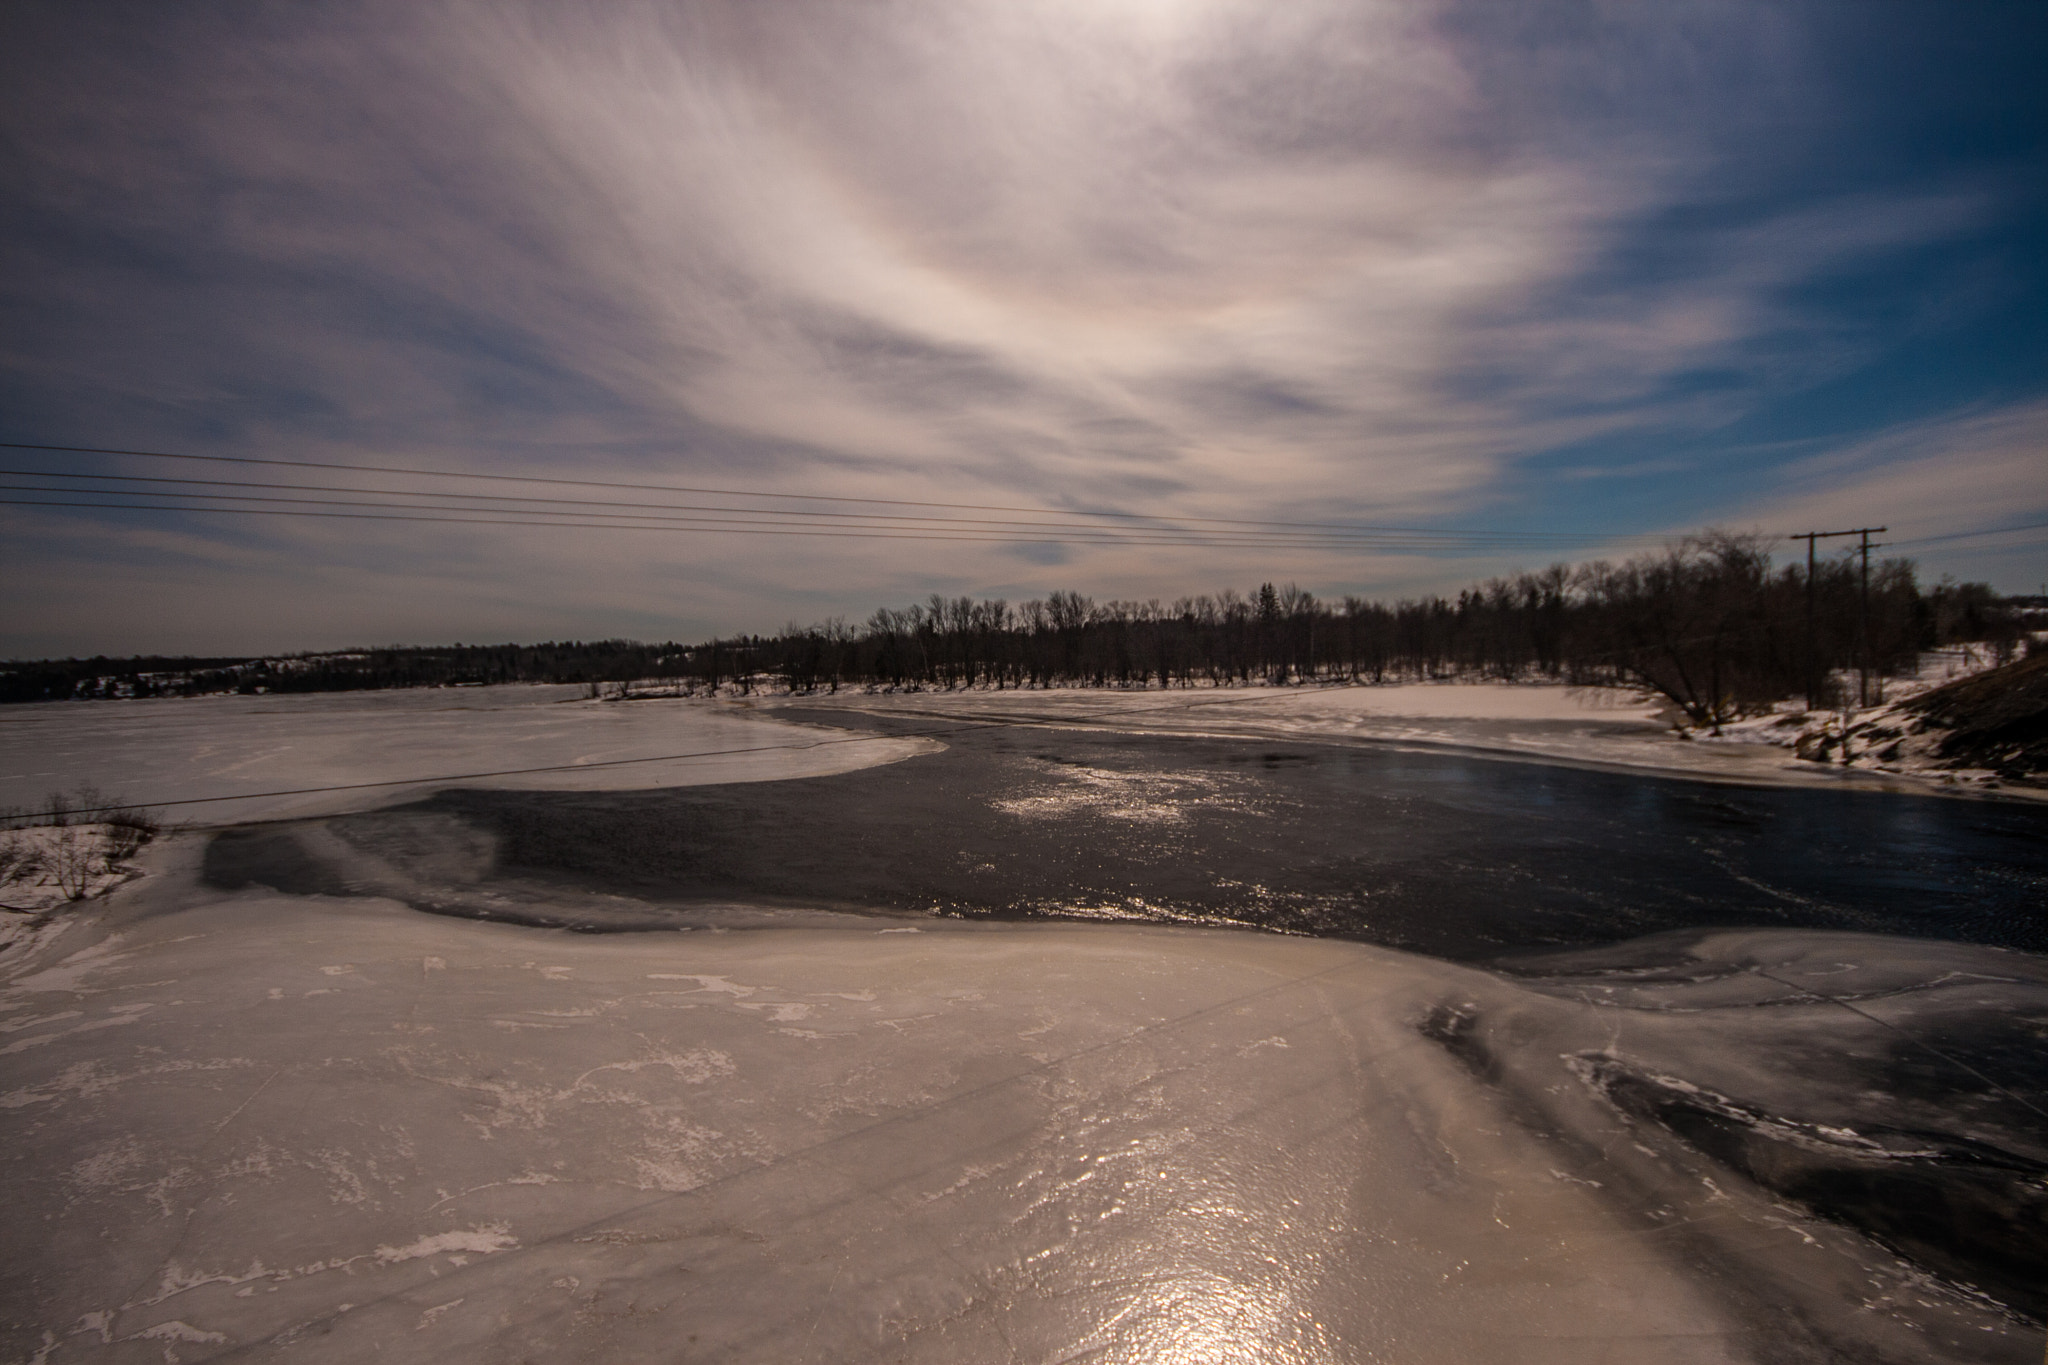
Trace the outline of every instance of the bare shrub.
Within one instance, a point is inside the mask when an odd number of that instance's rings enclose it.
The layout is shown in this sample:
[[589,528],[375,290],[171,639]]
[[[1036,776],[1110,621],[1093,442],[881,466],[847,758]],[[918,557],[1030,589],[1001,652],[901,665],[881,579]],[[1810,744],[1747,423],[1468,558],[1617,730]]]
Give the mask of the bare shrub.
[[[52,791],[47,794],[42,807],[35,815],[34,824],[61,828],[69,826],[73,821],[74,804],[71,797],[62,792]],[[79,792],[96,795],[96,789],[89,786],[82,786]]]
[[94,876],[108,867],[102,843],[92,832],[73,825],[59,826],[54,835],[46,837],[42,862],[66,901],[81,901],[91,892]]
[[89,784],[82,784],[69,793],[50,792],[38,808],[0,812],[0,824],[8,830],[0,845],[0,886],[39,878],[69,901],[81,901],[93,893],[98,878],[110,874],[161,831],[161,823],[148,809],[126,805]]
[[161,822],[145,808],[114,805],[106,809],[101,817],[105,827],[106,856],[110,865],[131,857],[161,831]]
[[0,887],[29,879],[40,871],[42,860],[39,850],[34,843],[16,831],[9,831],[0,842]]

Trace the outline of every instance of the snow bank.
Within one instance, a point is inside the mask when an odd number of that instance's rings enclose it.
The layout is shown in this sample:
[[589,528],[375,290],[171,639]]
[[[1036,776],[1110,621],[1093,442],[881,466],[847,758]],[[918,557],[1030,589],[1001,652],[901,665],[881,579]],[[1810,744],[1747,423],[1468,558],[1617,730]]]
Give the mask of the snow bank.
[[[206,894],[190,882],[195,840],[176,838],[146,854],[157,873],[104,903],[118,942],[78,925],[1,984],[5,1196],[19,1234],[0,1249],[0,1357],[57,1362],[284,1348],[310,1360],[516,1359],[1517,1361],[2038,1360],[2038,1330],[1732,1168],[1685,1117],[1722,1107],[1804,1138],[1887,1143],[1864,1092],[1907,1035],[1991,1011],[2037,1018],[2048,1004],[2048,964],[2019,954],[1833,935],[1726,934],[1525,965],[1512,978],[1344,942],[1117,926],[975,926],[856,921],[831,929],[572,936],[412,914],[381,900]],[[1981,1149],[2037,1161],[2020,1126],[1978,1092],[1964,1117]]]
[[[933,719],[937,723],[987,722],[1104,728],[1130,732],[1320,742],[1360,742],[1747,784],[1838,788],[1845,785],[1916,793],[1952,793],[1985,785],[1938,771],[1930,763],[1880,761],[1875,755],[1849,765],[1812,762],[1798,753],[1799,722],[1778,714],[1726,727],[1718,737],[1677,726],[1673,712],[1659,699],[1618,689],[1591,689],[1539,683],[1446,682],[1312,687],[1136,691],[1096,689],[898,693],[770,703],[792,715],[814,705]],[[1925,666],[1925,685],[1896,681],[1901,698],[1937,684],[1952,666],[1943,654]],[[1851,726],[1882,728],[1892,708],[1852,716]]]
[[1925,653],[1915,678],[1885,680],[1882,701],[1870,707],[1809,711],[1787,704],[1777,714],[1728,725],[1712,739],[1722,744],[1765,744],[1787,749],[1808,763],[1922,777],[1949,787],[2004,788],[2012,796],[2048,796],[2042,785],[2048,750],[2042,739],[2044,713],[2048,713],[2048,670],[2038,656],[1999,667],[1990,651],[1955,649]]
[[[508,686],[336,694],[46,703],[0,708],[0,808],[33,806],[49,793],[89,783],[133,805],[360,784],[418,783],[163,807],[172,820],[212,823],[329,813],[371,807],[426,794],[439,777],[572,765],[572,770],[488,778],[491,786],[561,790],[630,789],[822,775],[898,760],[926,750],[921,742],[794,727],[730,703],[668,699],[622,702],[585,701],[580,687]],[[640,761],[663,755],[683,755],[665,763]]]

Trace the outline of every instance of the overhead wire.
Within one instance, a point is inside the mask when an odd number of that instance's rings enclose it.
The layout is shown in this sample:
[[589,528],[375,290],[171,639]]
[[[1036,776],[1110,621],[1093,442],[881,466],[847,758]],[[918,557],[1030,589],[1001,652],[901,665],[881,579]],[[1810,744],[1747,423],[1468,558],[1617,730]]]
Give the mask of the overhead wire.
[[679,532],[1031,545],[1049,543],[1201,548],[1442,550],[1475,552],[1488,548],[1484,542],[1376,542],[1358,539],[1316,542],[1268,539],[1223,540],[1194,533],[1145,537],[1134,528],[1036,534],[908,529],[818,529],[747,525],[724,521],[685,525],[637,520],[616,521],[574,520],[542,513],[532,517],[447,515],[443,510],[414,515],[395,512],[343,512],[271,507],[203,507],[39,499],[0,498],[0,505],[89,509],[108,511],[178,512],[198,515],[233,514],[568,529]]
[[[116,448],[0,442],[0,449],[337,471],[471,482],[680,494],[768,502],[836,503],[843,507],[737,506],[457,490],[33,469],[0,469],[0,476],[50,482],[0,485],[0,491],[37,497],[0,497],[0,505],[149,513],[222,514],[483,525],[1000,544],[1065,544],[1137,547],[1471,552],[1661,542],[1670,536],[1604,532],[1476,531],[1354,523],[1194,517],[1122,510],[1052,508],[599,480]],[[2048,529],[2040,522],[1894,540],[1894,548],[1987,538]],[[932,512],[1003,512],[1033,517],[939,515]]]
[[[735,524],[802,525],[824,520],[894,529],[901,523],[961,528],[1077,529],[1071,522],[859,512],[849,513],[797,509],[716,507],[707,505],[638,502],[329,485],[0,469],[0,476],[156,484],[371,495],[389,498],[430,498],[534,505],[481,510],[557,515],[551,508],[567,509],[558,515],[595,516],[625,515],[644,520],[669,511],[713,514],[723,521],[754,514],[777,518],[814,518],[814,522],[779,521]],[[1349,531],[1299,529],[1239,530],[1203,526],[1191,530],[1159,517],[1159,524],[1136,526],[1085,526],[1078,529],[1126,534],[1194,534],[1217,537],[1293,538],[1325,540],[1341,536],[1344,540],[1423,537],[1421,532],[1359,528]],[[132,497],[149,496],[241,502],[314,502],[335,505],[428,508],[406,503],[360,503],[305,499],[285,499],[229,492],[189,493],[166,489],[66,488],[43,485],[0,484],[0,490]],[[1490,543],[1537,536],[1555,540],[1561,533],[1475,532],[1441,531],[1426,533],[1430,541]],[[632,508],[630,515],[584,510],[592,508]]]
[[1976,539],[2013,533],[2048,529],[2048,521],[2025,524],[1896,540],[1886,543],[1892,548],[1969,539]]
[[[736,515],[762,509],[731,509],[735,516],[673,516],[668,511],[717,512],[722,510],[653,504],[649,510],[629,512],[591,510],[632,504],[604,502],[582,504],[561,499],[552,506],[479,508],[395,501],[365,501],[331,498],[293,498],[253,494],[187,493],[174,490],[85,489],[0,483],[0,491],[116,497],[186,498],[194,502],[171,509],[131,502],[62,502],[46,499],[0,499],[13,505],[74,506],[140,510],[229,511],[290,513],[283,508],[244,508],[209,505],[200,500],[431,512],[498,513],[527,519],[512,524],[607,527],[626,522],[658,524],[623,529],[701,529],[835,526],[905,533],[936,531],[955,533],[931,538],[960,539],[996,533],[1033,543],[1052,538],[1042,532],[1058,532],[1061,540],[1126,544],[1133,543],[1255,544],[1264,546],[1405,547],[1488,545],[1491,539],[1452,537],[1428,541],[1371,533],[1343,536],[1322,532],[1246,531],[1206,528],[1180,529],[1169,526],[1089,527],[989,519],[889,518],[863,513],[860,519],[822,523],[789,521],[774,512],[767,516]],[[409,495],[392,490],[336,489],[314,491],[369,493],[401,498]],[[483,518],[464,515],[451,519],[472,522]]]
[[[0,449],[11,449],[403,475],[411,477],[748,498],[967,511],[990,511],[1151,523],[1167,527],[1245,527],[1276,531],[1326,531],[1344,534],[1370,534],[1497,543],[1586,543],[1611,540],[1658,539],[1662,537],[1534,531],[1461,532],[1432,528],[1371,524],[1177,516],[1120,510],[965,503],[701,486],[576,479],[245,456],[202,455],[138,449],[67,446],[19,442],[0,442]],[[411,496],[458,496],[411,489]],[[897,521],[909,519],[908,514],[886,514]],[[59,479],[68,475],[52,471],[45,476]]]

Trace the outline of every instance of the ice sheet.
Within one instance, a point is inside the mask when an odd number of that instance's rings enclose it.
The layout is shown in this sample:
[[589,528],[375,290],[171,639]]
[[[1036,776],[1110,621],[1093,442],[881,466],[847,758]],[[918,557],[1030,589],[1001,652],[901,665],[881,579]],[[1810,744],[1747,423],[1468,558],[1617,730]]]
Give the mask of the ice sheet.
[[[82,782],[136,804],[361,784],[418,783],[164,807],[173,820],[218,823],[362,809],[423,795],[451,775],[570,765],[583,769],[488,778],[490,786],[560,790],[636,789],[820,775],[899,760],[928,749],[926,743],[788,725],[733,703],[671,699],[588,701],[579,687],[504,686],[333,694],[66,702],[0,707],[0,808],[37,805],[50,791],[69,791]],[[694,755],[665,762],[640,761],[666,755]]]
[[[11,968],[0,992],[0,1169],[16,1234],[0,1252],[1,1358],[13,1360],[419,1359],[1546,1361],[2037,1360],[2038,1330],[1728,1171],[1630,1097],[1627,1079],[1718,1096],[1797,1133],[1857,1136],[1859,1081],[1830,1058],[1885,1050],[1890,1030],[1992,1010],[2042,1016],[2048,963],[1996,950],[1817,934],[1735,934],[1541,963],[1508,977],[1350,943],[1126,926],[967,926],[860,920],[841,928],[585,936],[418,915],[381,900],[208,893],[192,883],[197,840],[180,836],[146,853],[153,873]],[[1970,1117],[1984,1146],[2020,1142],[1994,1105]]]

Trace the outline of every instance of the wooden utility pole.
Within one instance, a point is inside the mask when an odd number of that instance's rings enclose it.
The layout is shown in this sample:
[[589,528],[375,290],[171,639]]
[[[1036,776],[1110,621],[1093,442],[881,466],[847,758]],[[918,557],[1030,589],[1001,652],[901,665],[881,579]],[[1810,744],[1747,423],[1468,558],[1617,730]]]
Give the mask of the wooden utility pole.
[[1816,543],[1818,539],[1857,536],[1862,537],[1862,605],[1859,618],[1859,705],[1867,705],[1868,579],[1868,557],[1871,546],[1870,535],[1887,531],[1887,526],[1823,532],[1813,531],[1793,534],[1790,538],[1807,540],[1806,603],[1806,695],[1809,711],[1817,705],[1820,680],[1817,668],[1816,625]]
[[1870,539],[1871,534],[1885,531],[1887,527],[1859,528],[1861,564],[1859,623],[1859,708],[1870,705],[1869,696],[1870,633],[1869,628],[1869,558],[1872,545]]

